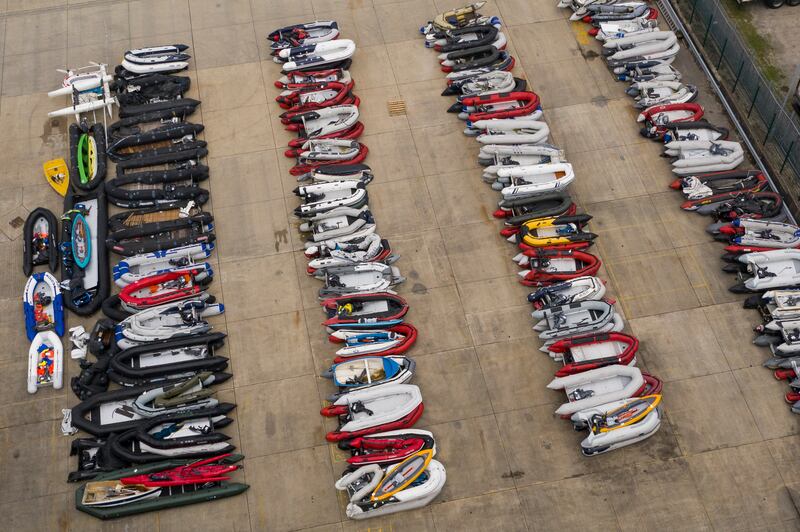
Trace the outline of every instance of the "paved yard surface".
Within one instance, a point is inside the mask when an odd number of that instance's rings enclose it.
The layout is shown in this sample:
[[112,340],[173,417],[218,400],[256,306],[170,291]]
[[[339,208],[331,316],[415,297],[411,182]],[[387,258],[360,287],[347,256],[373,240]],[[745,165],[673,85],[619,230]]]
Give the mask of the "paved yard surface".
[[[423,47],[416,28],[437,12],[460,4],[462,0],[417,0],[394,3],[378,0],[159,0],[78,2],[43,0],[0,0],[0,27],[5,33],[2,68],[0,179],[0,335],[7,345],[0,355],[0,512],[5,530],[225,530],[282,531],[653,530],[796,530],[800,525],[791,486],[800,481],[800,426],[781,399],[785,387],[759,366],[766,354],[751,346],[749,329],[757,319],[726,289],[731,280],[719,273],[720,244],[712,244],[703,230],[706,220],[680,211],[678,194],[666,188],[672,177],[658,145],[639,137],[630,102],[597,56],[598,45],[554,7],[555,0],[498,0],[484,9],[502,15],[519,66],[541,98],[555,143],[564,148],[578,175],[573,191],[600,237],[595,248],[606,262],[602,273],[644,349],[639,364],[664,379],[666,422],[648,442],[588,460],[579,455],[580,435],[551,414],[564,397],[545,388],[556,366],[538,351],[523,287],[517,283],[512,247],[498,235],[499,224],[490,217],[498,197],[480,179],[476,143],[461,134],[462,123],[444,112],[450,101],[439,96],[444,83],[433,53]],[[191,43],[193,96],[204,100],[199,117],[210,145],[212,206],[218,229],[217,278],[212,289],[229,309],[216,325],[229,333],[227,351],[235,377],[220,395],[239,404],[228,432],[247,457],[241,479],[252,486],[245,496],[103,524],[73,509],[73,486],[63,481],[75,464],[68,455],[70,439],[59,435],[60,409],[76,402],[70,391],[25,393],[26,344],[19,300],[23,284],[19,218],[40,205],[61,212],[60,202],[41,177],[41,161],[66,154],[66,121],[49,122],[45,113],[55,105],[44,95],[60,79],[53,69],[95,60],[116,64],[128,47],[170,42]],[[352,69],[376,179],[368,188],[381,235],[390,239],[408,282],[399,290],[413,305],[408,318],[421,332],[414,350],[426,409],[420,425],[435,432],[449,479],[441,496],[429,508],[361,523],[347,522],[333,483],[342,468],[343,455],[323,441],[329,427],[317,413],[330,386],[315,375],[330,364],[333,351],[319,325],[323,317],[315,299],[316,282],[308,278],[291,209],[295,206],[288,160],[281,155],[289,136],[280,128],[272,83],[280,69],[269,60],[263,36],[277,25],[333,17],[359,46]],[[401,98],[407,102],[407,116],[389,117],[386,101]],[[692,82],[700,78],[685,56],[679,66]],[[65,380],[76,373],[76,364],[67,360]]]

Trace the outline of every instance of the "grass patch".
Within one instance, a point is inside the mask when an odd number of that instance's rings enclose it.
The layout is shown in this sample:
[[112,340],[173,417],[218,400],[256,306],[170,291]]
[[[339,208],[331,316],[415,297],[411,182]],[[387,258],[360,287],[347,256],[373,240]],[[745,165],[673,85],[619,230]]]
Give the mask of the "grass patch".
[[753,23],[751,12],[746,5],[741,5],[735,0],[722,0],[723,5],[739,31],[744,42],[750,49],[764,77],[774,86],[785,91],[786,76],[782,71],[771,62],[773,49],[770,40],[760,33]]

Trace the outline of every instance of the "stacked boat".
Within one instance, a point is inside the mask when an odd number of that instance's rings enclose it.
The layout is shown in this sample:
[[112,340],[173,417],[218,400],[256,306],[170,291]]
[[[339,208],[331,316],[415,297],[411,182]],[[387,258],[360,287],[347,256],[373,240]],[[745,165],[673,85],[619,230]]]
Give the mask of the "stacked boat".
[[[497,18],[480,14],[481,2],[443,13],[421,29],[427,47],[435,47],[447,84],[442,96],[455,96],[457,101],[447,109],[465,121],[464,133],[479,142],[478,162],[484,167],[482,179],[501,195],[494,217],[504,222],[500,234],[518,249],[513,259],[520,267],[520,282],[535,289],[528,296],[542,351],[560,365],[548,388],[564,392],[565,401],[554,413],[571,422],[573,429],[587,432],[579,445],[584,456],[592,456],[639,442],[655,434],[661,423],[661,381],[636,367],[639,341],[624,332],[624,319],[607,297],[605,282],[596,276],[602,261],[590,249],[597,236],[589,230],[591,215],[579,212],[567,189],[577,176],[562,150],[549,143],[549,130],[538,95],[527,87],[527,81],[513,76],[514,59],[506,50],[506,41]],[[613,59],[624,69],[645,65],[640,55],[669,57],[675,44],[674,34],[657,38],[652,50],[638,55],[621,54]],[[642,9],[631,23],[647,27],[654,10]],[[645,97],[655,97],[656,88],[641,85]],[[674,93],[684,99],[684,89],[675,86]],[[612,14],[602,11],[604,18]]]
[[573,20],[580,19],[592,25],[589,32],[599,40],[610,67],[620,81],[631,82],[626,92],[635,98],[635,107],[642,109],[637,118],[642,125],[640,134],[664,145],[663,157],[670,158],[675,179],[669,187],[682,193],[681,209],[711,217],[707,230],[715,240],[726,243],[723,271],[737,275],[737,281],[729,288],[733,293],[751,294],[744,302],[745,308],[759,309],[762,321],[755,329],[754,344],[770,349],[771,355],[763,365],[774,370],[775,379],[787,381],[791,390],[784,397],[795,413],[800,413],[800,381],[797,366],[800,360],[800,292],[800,227],[790,219],[780,194],[772,189],[765,174],[759,169],[749,169],[741,143],[729,139],[729,129],[704,120],[704,108],[693,101],[698,93],[696,87],[681,83],[681,73],[671,65],[679,47],[672,32],[659,30],[656,10],[640,2],[615,2],[576,0],[564,0],[559,5],[573,8]]
[[299,136],[289,142],[285,155],[297,162],[289,171],[300,182],[294,192],[301,202],[294,210],[304,242],[308,274],[322,282],[318,295],[325,319],[323,325],[335,355],[332,366],[321,375],[330,380],[334,388],[320,414],[337,422],[325,438],[347,454],[347,466],[334,486],[348,495],[346,514],[352,519],[365,519],[426,506],[440,493],[446,481],[445,467],[435,459],[436,443],[432,432],[413,428],[425,410],[421,390],[411,382],[417,367],[407,353],[417,340],[417,329],[405,320],[410,305],[394,290],[404,282],[389,241],[380,236],[376,219],[370,209],[368,187],[375,176],[365,163],[369,148],[359,140],[365,128],[359,120],[359,98],[353,92],[355,81],[348,72],[357,46],[351,40],[341,39],[336,21],[318,21],[278,28],[267,36],[275,62],[282,66],[282,76],[275,83],[282,91],[275,99],[285,111],[280,118],[285,127]]
[[[188,67],[188,46],[179,44],[129,50],[112,77],[103,64],[65,72],[62,87],[50,93],[50,97],[69,97],[71,105],[50,115],[74,115],[77,122],[69,127],[69,163],[62,159],[44,163],[45,178],[64,198],[64,214],[59,219],[45,208],[32,211],[24,227],[24,272],[30,276],[23,295],[26,333],[31,341],[27,391],[34,394],[41,386],[63,387],[64,309],[88,318],[101,309],[105,315],[87,331],[82,325],[70,328],[71,357],[80,363],[81,373],[70,381],[72,390],[82,402],[65,412],[61,430],[70,435],[80,430],[92,436],[73,440],[71,453],[79,464],[68,480],[83,483],[76,492],[76,508],[96,517],[106,519],[218,499],[243,493],[249,486],[230,480],[241,458],[222,429],[234,420],[228,416],[236,405],[217,399],[218,386],[230,378],[227,358],[219,355],[226,334],[214,332],[210,320],[225,310],[207,290],[215,275],[209,261],[215,241],[213,216],[202,208],[210,194],[198,185],[208,177],[206,142],[198,137],[204,126],[190,120],[201,102],[187,97],[191,78],[174,74]],[[107,202],[120,209],[109,217]],[[111,296],[112,273],[118,293]],[[52,274],[61,266],[61,283]],[[110,254],[117,260],[110,269]]]

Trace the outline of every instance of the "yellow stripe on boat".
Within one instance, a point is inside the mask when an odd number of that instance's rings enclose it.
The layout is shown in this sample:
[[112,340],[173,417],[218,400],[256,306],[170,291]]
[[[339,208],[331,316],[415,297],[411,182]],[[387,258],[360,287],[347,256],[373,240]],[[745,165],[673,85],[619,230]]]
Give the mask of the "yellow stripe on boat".
[[[389,469],[384,477],[376,487],[371,496],[371,501],[381,501],[389,498],[406,488],[415,481],[426,471],[430,462],[433,457],[433,448],[419,451],[393,467]],[[412,462],[420,458],[424,459],[423,465],[415,470],[413,474],[407,477],[403,478],[401,482],[392,489],[378,495],[379,490],[384,486],[385,481],[391,478]]]

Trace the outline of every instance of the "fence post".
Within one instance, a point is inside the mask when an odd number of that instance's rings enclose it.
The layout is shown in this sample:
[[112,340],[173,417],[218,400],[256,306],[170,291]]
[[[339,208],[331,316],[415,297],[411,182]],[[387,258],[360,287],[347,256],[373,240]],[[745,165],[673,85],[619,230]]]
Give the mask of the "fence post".
[[762,145],[763,147],[766,143],[770,135],[776,119],[779,112],[779,110],[776,110],[769,124],[764,141],[763,141]]
[[711,26],[713,24],[714,18],[714,14],[713,11],[710,15],[708,24],[703,38],[702,45],[705,48],[706,43],[708,35],[709,35]]
[[692,22],[694,17],[698,0],[694,0],[692,7],[692,11],[689,18],[689,24],[691,25]]
[[793,139],[788,148],[779,172],[780,173],[782,173],[789,158],[794,145],[797,139]]
[[745,64],[744,57],[742,57],[742,60],[739,68],[733,85],[731,89],[731,93],[735,93],[735,91],[737,87]]
[[754,107],[755,102],[758,96],[761,86],[761,84],[759,84],[756,89],[754,96],[747,114],[747,118],[749,118],[751,114]]
[[716,66],[717,70],[719,70],[724,57],[724,53],[726,49],[728,42],[728,38],[726,37],[720,52],[720,58]]

